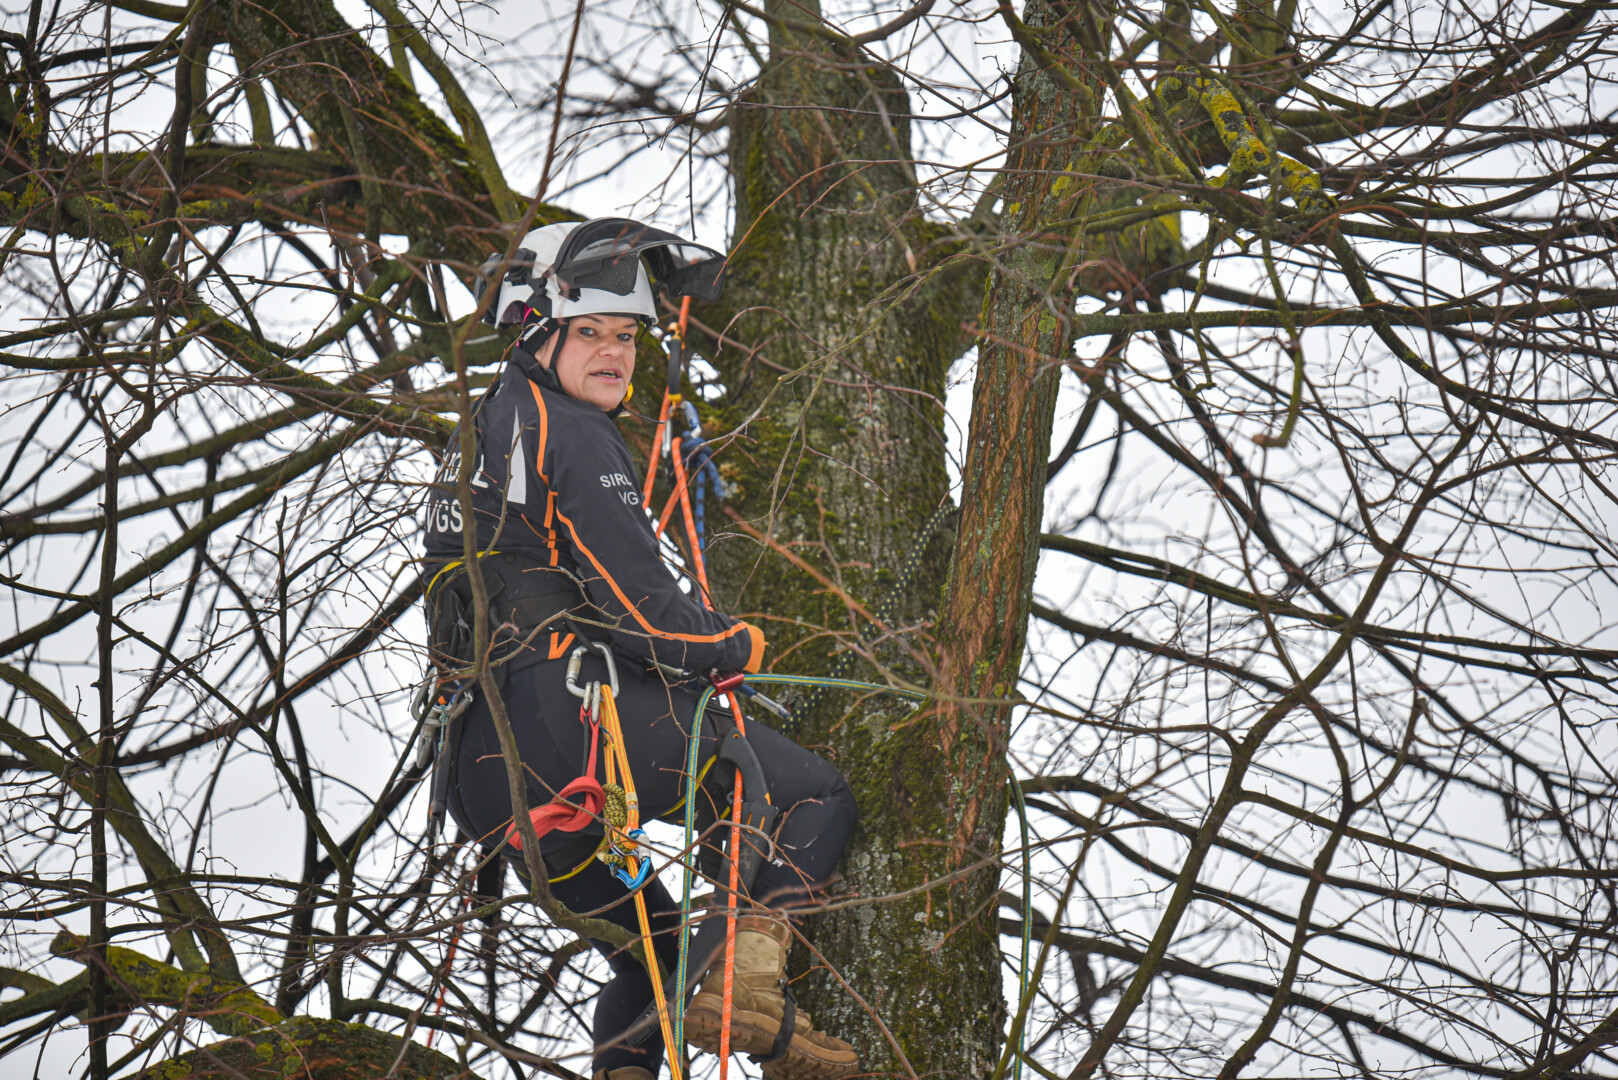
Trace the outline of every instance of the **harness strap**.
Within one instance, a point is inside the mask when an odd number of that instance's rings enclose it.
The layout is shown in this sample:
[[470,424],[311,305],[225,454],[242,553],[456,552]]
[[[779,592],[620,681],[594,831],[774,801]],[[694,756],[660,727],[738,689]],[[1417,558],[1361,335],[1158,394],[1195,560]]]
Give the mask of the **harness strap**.
[[775,1063],[785,1057],[789,1050],[794,1033],[797,1009],[794,997],[787,981],[783,978],[780,982],[779,987],[783,996],[783,1013],[780,1026],[768,1055],[748,1055],[756,1065],[765,1066]]

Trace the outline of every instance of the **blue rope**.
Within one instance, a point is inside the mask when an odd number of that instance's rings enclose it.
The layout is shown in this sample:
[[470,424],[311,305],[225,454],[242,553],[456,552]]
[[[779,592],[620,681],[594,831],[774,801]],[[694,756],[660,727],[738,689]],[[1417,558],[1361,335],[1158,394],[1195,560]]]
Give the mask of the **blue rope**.
[[685,400],[682,404],[687,430],[681,441],[684,462],[693,492],[693,515],[699,550],[705,553],[705,497],[710,488],[717,501],[726,498],[726,488],[713,458],[712,448],[703,436],[696,408],[692,402]]
[[[691,786],[697,777],[701,720],[715,691],[712,686],[705,688],[697,703],[688,740],[689,749],[686,773],[688,788],[684,801],[684,867],[680,906],[682,928],[689,925],[691,899],[695,875],[693,871],[695,832],[695,789]],[[1021,1002],[1033,991],[1029,984],[1029,961],[1031,934],[1031,848],[1027,809],[1020,783],[1008,764],[1008,774],[1020,823],[1022,856],[1022,927],[1019,969],[1019,1014],[1022,1010]],[[847,679],[777,674],[761,674],[747,676],[749,682],[853,690],[897,695],[916,701],[926,700],[927,695],[920,692]],[[684,1053],[685,992],[689,963],[690,934],[681,932],[679,944],[674,1001],[673,1034],[676,1046],[668,1049],[670,1053]],[[1012,1075],[1015,1080],[1021,1080],[1023,1060],[1026,1050],[1026,1026],[1023,1022],[1012,1034],[1017,1044]]]

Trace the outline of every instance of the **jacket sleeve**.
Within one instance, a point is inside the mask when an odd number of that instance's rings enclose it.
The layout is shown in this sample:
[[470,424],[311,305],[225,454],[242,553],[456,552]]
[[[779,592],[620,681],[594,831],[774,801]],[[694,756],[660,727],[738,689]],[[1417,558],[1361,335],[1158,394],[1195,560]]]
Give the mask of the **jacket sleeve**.
[[540,413],[540,443],[535,465],[555,501],[555,527],[572,548],[589,600],[615,624],[614,644],[624,652],[697,672],[713,669],[759,671],[765,643],[759,628],[709,609],[683,591],[662,560],[655,535],[640,502],[639,485],[631,474],[616,429],[604,414],[590,415],[564,432],[551,429],[554,420],[544,394],[536,387],[533,394]]

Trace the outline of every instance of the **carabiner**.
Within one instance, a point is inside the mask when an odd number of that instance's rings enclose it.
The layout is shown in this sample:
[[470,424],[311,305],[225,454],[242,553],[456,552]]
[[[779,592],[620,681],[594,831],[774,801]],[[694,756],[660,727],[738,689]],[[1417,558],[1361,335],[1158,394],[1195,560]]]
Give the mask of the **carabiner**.
[[608,671],[610,687],[615,697],[619,694],[619,682],[614,658],[609,645],[599,642],[589,642],[576,647],[570,655],[566,671],[566,687],[572,695],[587,701],[588,688],[582,688],[577,684],[583,657],[592,649],[600,654],[605,661]]
[[605,662],[608,671],[610,688],[615,698],[619,695],[619,681],[614,658],[609,645],[603,642],[590,642],[590,646],[601,655]]
[[566,669],[565,685],[571,694],[587,702],[587,690],[577,684],[582,659],[586,652],[585,647],[581,645],[573,650],[569,657]]
[[[643,886],[650,876],[651,866],[651,859],[643,855],[637,857],[639,864],[637,873],[631,877],[625,864],[610,865],[611,872],[633,892]],[[644,831],[638,828],[624,835],[630,840],[637,840],[644,836]],[[627,853],[618,851],[614,846],[614,851],[627,862]]]

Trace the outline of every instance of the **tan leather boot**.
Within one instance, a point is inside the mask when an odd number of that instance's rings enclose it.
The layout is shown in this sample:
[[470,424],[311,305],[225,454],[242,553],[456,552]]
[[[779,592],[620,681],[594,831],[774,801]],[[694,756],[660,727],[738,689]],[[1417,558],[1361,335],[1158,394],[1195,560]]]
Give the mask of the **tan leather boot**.
[[593,1080],[656,1080],[653,1074],[647,1070],[636,1066],[626,1066],[611,1070],[597,1070],[593,1075]]
[[624,1065],[619,1069],[596,1069],[594,1080],[658,1080],[654,1076],[637,1065]]
[[[731,1035],[731,1050],[752,1055],[762,1066],[766,1080],[839,1080],[858,1070],[858,1056],[847,1043],[813,1029],[810,1014],[796,1009],[785,989],[784,970],[792,932],[784,920],[748,914],[737,920]],[[686,1042],[709,1053],[719,1053],[722,1024],[724,961],[722,952],[709,968],[685,1015]],[[784,1017],[791,1016],[790,1038],[781,1038]]]

